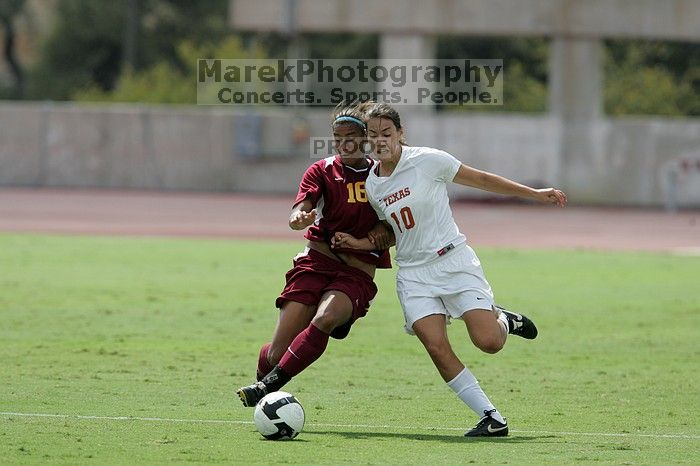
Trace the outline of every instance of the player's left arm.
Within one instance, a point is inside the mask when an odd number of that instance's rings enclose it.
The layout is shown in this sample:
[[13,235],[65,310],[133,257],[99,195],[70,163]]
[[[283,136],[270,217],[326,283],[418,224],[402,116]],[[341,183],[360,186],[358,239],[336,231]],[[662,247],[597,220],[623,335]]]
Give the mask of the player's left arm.
[[480,170],[461,164],[453,180],[455,183],[495,193],[526,198],[533,199],[539,202],[552,204],[563,208],[567,202],[567,195],[562,191],[555,188],[548,188],[538,189],[527,186],[498,175],[488,172]]

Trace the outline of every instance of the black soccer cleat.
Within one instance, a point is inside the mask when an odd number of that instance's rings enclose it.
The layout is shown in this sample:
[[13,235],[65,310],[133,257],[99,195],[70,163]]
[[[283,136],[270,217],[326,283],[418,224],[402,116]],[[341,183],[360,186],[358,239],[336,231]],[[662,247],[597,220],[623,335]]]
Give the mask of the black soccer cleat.
[[265,385],[261,382],[256,382],[256,383],[245,387],[239,388],[237,391],[238,396],[245,407],[254,407],[267,393]]
[[508,333],[522,337],[526,339],[534,339],[538,336],[538,331],[536,326],[529,318],[524,315],[509,311],[499,306],[495,306],[505,314],[508,320],[509,329]]
[[491,415],[495,410],[490,411],[484,411],[485,416],[481,419],[475,427],[464,434],[465,437],[500,437],[508,435],[508,428],[507,423],[502,423],[492,418]]

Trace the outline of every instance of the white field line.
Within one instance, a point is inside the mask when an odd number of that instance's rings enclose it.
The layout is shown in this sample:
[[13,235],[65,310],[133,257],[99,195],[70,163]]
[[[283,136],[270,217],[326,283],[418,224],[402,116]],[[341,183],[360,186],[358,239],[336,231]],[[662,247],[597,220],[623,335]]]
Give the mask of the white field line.
[[686,247],[677,247],[670,249],[671,254],[679,256],[688,256],[695,257],[700,256],[700,246],[688,246]]
[[[233,424],[238,425],[252,425],[253,421],[206,419],[185,419],[146,417],[79,415],[64,414],[34,413],[0,412],[0,416],[7,417],[14,417],[56,418],[65,419],[91,420],[131,421],[175,423]],[[587,432],[557,431],[520,430],[510,430],[514,433],[546,435],[577,436],[604,437],[620,437],[700,440],[700,435],[684,434],[623,433]],[[429,430],[456,431],[464,431],[466,427],[446,427],[381,425],[353,424],[308,423],[307,427],[324,427],[358,429],[386,429],[431,431]]]

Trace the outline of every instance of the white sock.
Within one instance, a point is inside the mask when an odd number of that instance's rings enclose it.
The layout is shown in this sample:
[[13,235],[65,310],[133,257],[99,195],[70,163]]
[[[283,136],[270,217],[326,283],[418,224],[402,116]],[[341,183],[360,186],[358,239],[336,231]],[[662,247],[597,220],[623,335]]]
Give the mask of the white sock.
[[504,328],[506,336],[509,332],[509,324],[508,319],[505,313],[501,312],[497,315],[497,319],[500,325]]
[[481,388],[477,380],[466,366],[456,377],[446,384],[458,395],[458,397],[466,404],[482,419],[485,411],[496,410],[490,415],[499,422],[505,423],[505,421],[500,413],[495,408]]

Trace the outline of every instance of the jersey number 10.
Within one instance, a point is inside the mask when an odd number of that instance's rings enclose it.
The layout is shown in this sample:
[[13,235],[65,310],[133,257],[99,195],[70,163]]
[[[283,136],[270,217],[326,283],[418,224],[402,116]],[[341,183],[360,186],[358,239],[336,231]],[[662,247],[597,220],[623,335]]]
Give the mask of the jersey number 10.
[[[400,210],[401,219],[403,223],[405,229],[408,230],[415,226],[415,221],[411,210],[407,205]],[[394,211],[391,215],[392,218],[397,225],[399,232],[402,232],[401,223],[398,217]]]

